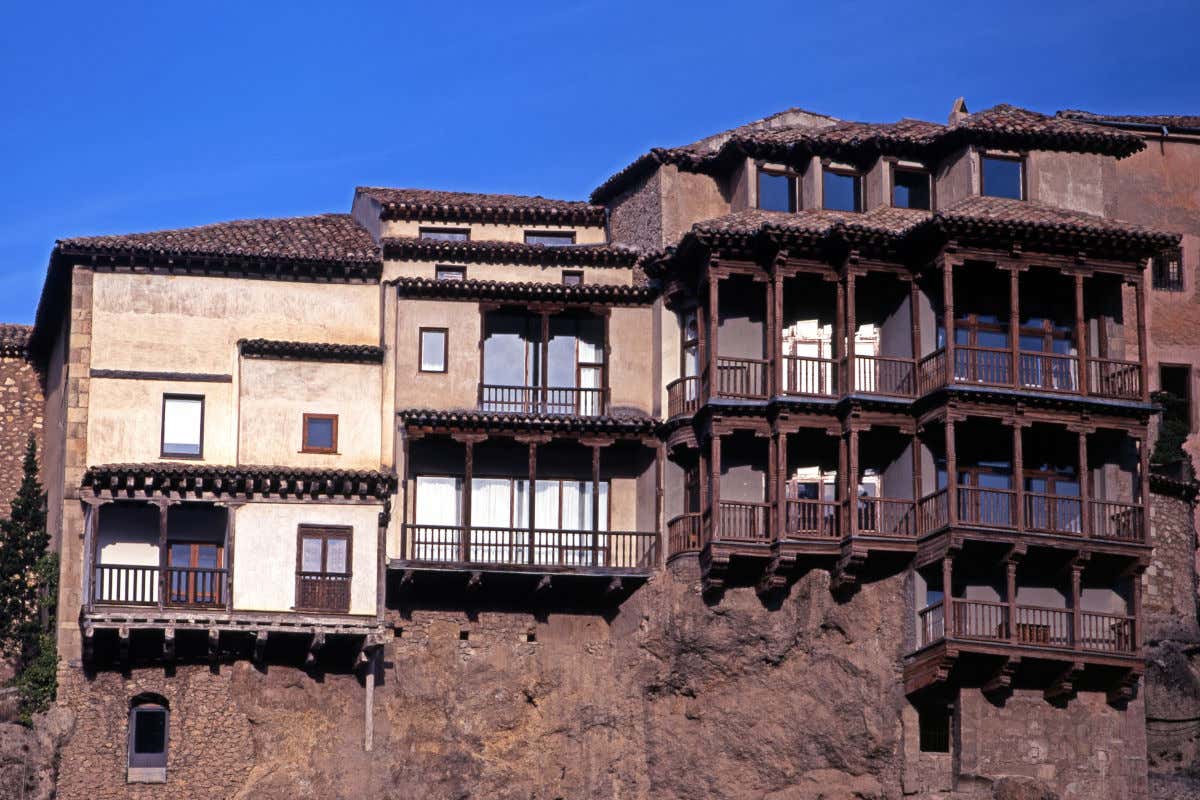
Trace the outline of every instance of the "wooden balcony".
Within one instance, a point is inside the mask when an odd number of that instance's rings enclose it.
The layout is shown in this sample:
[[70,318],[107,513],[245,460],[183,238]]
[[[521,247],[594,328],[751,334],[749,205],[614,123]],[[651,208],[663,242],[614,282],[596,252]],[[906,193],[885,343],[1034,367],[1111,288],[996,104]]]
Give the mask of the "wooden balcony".
[[91,600],[92,605],[141,606],[161,608],[229,608],[228,569],[167,567],[164,574],[157,566],[102,564],[95,567]]
[[712,541],[750,542],[766,544],[771,542],[771,530],[772,504],[758,502],[747,502],[721,501],[712,532]]
[[836,501],[828,501],[805,499],[787,499],[786,504],[786,517],[782,538],[794,540],[812,539],[840,541],[842,535],[841,526],[841,504]]
[[687,376],[671,382],[667,385],[668,407],[668,418],[694,415],[700,406],[700,394],[701,388],[699,376]]
[[480,570],[510,572],[648,575],[658,563],[658,536],[655,532],[561,530],[404,524],[401,557],[391,565],[400,569],[434,568],[467,571]]
[[[956,599],[950,600],[951,622],[947,636],[946,601],[936,602],[918,612],[918,650],[943,640],[993,642],[1032,648],[1045,648],[1087,653],[1110,653],[1132,655],[1138,653],[1135,617],[1080,610],[1078,614],[1078,632],[1076,628],[1076,613],[1073,609],[1023,605],[1011,607],[1007,603]],[[1015,611],[1015,625],[1010,623],[1010,611]]]
[[[990,387],[1032,392],[1074,395],[1084,395],[1085,383],[1081,380],[1079,356],[1073,355],[960,345],[954,346],[954,367],[952,374],[947,368],[947,356],[944,348],[921,358],[916,367],[917,392],[921,395],[952,385]],[[1143,400],[1142,366],[1139,362],[1092,358],[1086,358],[1086,396],[1125,400]]]
[[917,537],[916,511],[914,502],[910,500],[876,497],[859,497],[856,502],[857,508],[857,534],[911,540]]
[[917,385],[916,365],[913,359],[878,356],[854,355],[854,379],[852,391],[857,394],[868,394],[904,398],[915,397]]
[[478,408],[484,412],[578,416],[601,416],[607,413],[609,402],[608,389],[596,388],[519,386],[480,384],[478,388]]
[[296,599],[297,610],[333,613],[348,613],[350,605],[351,574],[341,574],[301,572],[297,574]]
[[783,356],[782,394],[791,396],[808,397],[839,397],[839,363],[834,359],[803,356],[789,356]]
[[710,396],[727,398],[753,400],[767,400],[769,387],[768,380],[770,361],[763,359],[731,358],[718,356],[716,360],[717,378],[714,392],[710,390]]
[[689,552],[698,552],[704,545],[701,513],[696,512],[689,512],[677,516],[668,521],[668,557],[673,557],[677,555]]

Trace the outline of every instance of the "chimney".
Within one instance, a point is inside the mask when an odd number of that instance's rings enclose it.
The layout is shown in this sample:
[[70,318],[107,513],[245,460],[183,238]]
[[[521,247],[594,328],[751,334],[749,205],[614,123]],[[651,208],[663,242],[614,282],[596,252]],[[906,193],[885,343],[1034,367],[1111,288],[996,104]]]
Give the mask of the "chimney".
[[965,98],[960,96],[954,102],[948,120],[948,124],[952,125],[958,121],[968,116],[970,112],[968,110],[965,102]]

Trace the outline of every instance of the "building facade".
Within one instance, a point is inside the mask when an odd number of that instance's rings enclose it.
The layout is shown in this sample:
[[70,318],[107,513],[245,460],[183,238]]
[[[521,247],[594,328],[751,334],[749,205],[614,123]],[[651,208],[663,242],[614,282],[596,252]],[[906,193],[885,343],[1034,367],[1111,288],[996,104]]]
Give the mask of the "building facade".
[[60,240],[54,250],[29,349],[45,372],[49,522],[62,543],[60,703],[76,712],[76,728],[62,747],[61,796],[151,797],[171,787],[194,796],[383,796],[812,797],[832,785],[848,797],[988,797],[1035,783],[1061,797],[1148,797],[1157,754],[1188,750],[1187,736],[1147,737],[1147,704],[1168,704],[1170,676],[1146,675],[1151,646],[1197,636],[1191,482],[1152,471],[1160,408],[1150,394],[1168,383],[1191,391],[1191,343],[1168,318],[1195,308],[1163,286],[1194,283],[1193,216],[1141,207],[1170,135],[1067,111],[1053,118],[1005,105],[974,114],[958,103],[948,122],[849,123],[795,109],[680,148],[652,150],[598,188],[589,202],[360,186],[348,214],[224,223],[176,231]]

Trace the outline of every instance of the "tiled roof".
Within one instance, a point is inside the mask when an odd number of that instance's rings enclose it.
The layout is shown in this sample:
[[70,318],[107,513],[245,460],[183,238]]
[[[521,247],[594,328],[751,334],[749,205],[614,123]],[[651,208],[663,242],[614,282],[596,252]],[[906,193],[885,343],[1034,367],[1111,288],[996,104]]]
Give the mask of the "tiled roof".
[[384,355],[383,347],[368,345],[335,344],[320,342],[302,342],[260,339],[240,339],[238,343],[241,356],[288,360],[321,361],[344,363],[367,363],[382,364]]
[[580,416],[490,412],[471,410],[404,409],[397,412],[397,416],[408,428],[427,431],[450,430],[485,430],[495,432],[541,432],[550,434],[603,433],[635,437],[653,435],[658,427],[658,420],[645,415],[611,416]]
[[471,222],[528,223],[584,225],[599,226],[606,222],[606,211],[604,207],[583,202],[552,199],[536,196],[527,196],[376,187],[357,187],[356,192],[370,197],[381,204],[383,219]]
[[609,201],[652,172],[658,164],[675,164],[686,171],[709,172],[728,160],[749,157],[798,164],[813,155],[859,161],[882,155],[906,156],[930,160],[966,143],[1008,149],[1037,149],[1088,152],[1124,158],[1145,146],[1141,138],[1127,132],[1072,119],[1054,117],[1004,104],[967,116],[949,125],[910,119],[889,123],[830,121],[828,125],[815,124],[760,127],[751,124],[695,144],[677,148],[655,148],[607,180],[592,193],[592,202]]
[[1085,122],[1108,123],[1156,126],[1171,128],[1195,129],[1200,130],[1200,115],[1112,115],[1100,114],[1079,110],[1064,110],[1057,112],[1056,117]]
[[837,232],[852,236],[859,233],[900,236],[931,217],[929,212],[906,208],[879,207],[868,212],[860,213],[818,209],[807,209],[793,213],[750,209],[694,224],[692,231],[700,235],[750,236],[766,232],[776,232],[793,236],[813,235],[824,236]]
[[547,301],[579,304],[642,305],[652,303],[657,293],[648,286],[596,284],[569,285],[557,283],[521,282],[481,280],[439,280],[432,278],[405,277],[395,281],[399,294],[404,297],[437,298],[463,300],[517,299],[524,301]]
[[58,241],[59,250],[75,254],[125,254],[164,257],[241,257],[266,260],[360,265],[379,263],[378,249],[370,234],[347,214],[325,214],[316,216],[264,219],[246,219],[188,228],[142,233],[71,238]]
[[159,462],[155,463],[127,463],[92,466],[84,474],[81,485],[98,495],[104,493],[120,496],[142,493],[147,495],[182,496],[211,494],[229,496],[270,496],[300,498],[332,497],[386,499],[396,488],[396,475],[389,471],[248,465],[236,466]]
[[0,323],[0,356],[24,356],[27,352],[29,340],[32,332],[32,326],[6,323]]
[[441,260],[465,263],[505,263],[543,265],[574,265],[630,267],[637,261],[638,251],[625,246],[610,244],[587,244],[558,246],[484,240],[447,241],[409,237],[384,237],[382,244],[385,258],[412,260]]

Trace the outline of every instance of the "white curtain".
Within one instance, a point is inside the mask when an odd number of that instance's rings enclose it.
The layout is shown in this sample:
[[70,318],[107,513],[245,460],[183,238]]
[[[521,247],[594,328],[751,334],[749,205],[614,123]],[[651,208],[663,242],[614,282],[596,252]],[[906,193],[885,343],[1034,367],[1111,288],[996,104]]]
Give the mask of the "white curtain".
[[520,557],[513,553],[514,537],[511,529],[513,525],[512,480],[505,478],[474,478],[472,482],[470,560],[488,563],[503,563],[513,561]]
[[[460,523],[460,497],[463,483],[460,478],[444,476],[418,476],[416,482],[416,499],[415,520],[418,527],[410,557],[419,560],[448,561],[456,559],[461,533],[455,529]],[[419,526],[432,526],[425,529]]]

